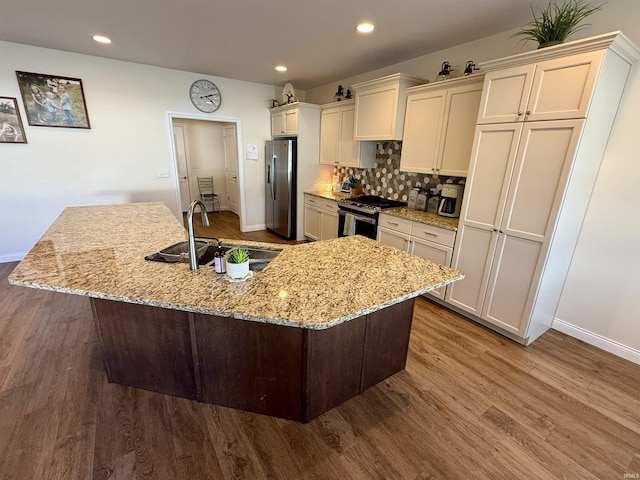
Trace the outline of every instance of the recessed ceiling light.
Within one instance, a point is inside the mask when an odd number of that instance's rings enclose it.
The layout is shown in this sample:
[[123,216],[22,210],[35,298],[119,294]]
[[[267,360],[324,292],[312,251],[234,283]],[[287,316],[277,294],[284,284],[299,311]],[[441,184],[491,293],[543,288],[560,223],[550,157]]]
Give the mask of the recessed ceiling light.
[[284,72],[287,71],[287,67],[282,65],[279,65],[275,67],[275,71],[276,70],[280,72]]
[[112,43],[111,39],[108,37],[101,35],[95,35],[91,38],[93,38],[93,40],[99,43],[108,44]]
[[369,33],[373,31],[375,27],[372,23],[366,22],[362,22],[364,23],[360,23],[357,27],[357,30],[362,33]]

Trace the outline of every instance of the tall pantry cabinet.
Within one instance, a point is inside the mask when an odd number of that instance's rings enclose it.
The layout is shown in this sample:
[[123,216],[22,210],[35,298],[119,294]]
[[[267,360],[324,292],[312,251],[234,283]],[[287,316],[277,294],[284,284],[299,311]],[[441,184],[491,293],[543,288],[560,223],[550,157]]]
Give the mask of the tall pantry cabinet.
[[486,73],[453,260],[451,266],[465,273],[465,279],[447,288],[446,301],[456,309],[524,344],[529,344],[551,326],[590,197],[631,65],[640,57],[640,52],[618,31],[481,64]]

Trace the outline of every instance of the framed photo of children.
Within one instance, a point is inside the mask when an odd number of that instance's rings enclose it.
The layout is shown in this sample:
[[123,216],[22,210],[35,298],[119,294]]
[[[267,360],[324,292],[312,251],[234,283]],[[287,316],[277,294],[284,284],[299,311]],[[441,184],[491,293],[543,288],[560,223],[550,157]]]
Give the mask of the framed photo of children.
[[55,75],[34,73],[16,71],[17,78],[25,108],[29,126],[42,126],[91,129],[81,79]]
[[10,97],[4,97],[0,96],[0,143],[22,143],[26,145],[27,141],[18,107],[16,98]]

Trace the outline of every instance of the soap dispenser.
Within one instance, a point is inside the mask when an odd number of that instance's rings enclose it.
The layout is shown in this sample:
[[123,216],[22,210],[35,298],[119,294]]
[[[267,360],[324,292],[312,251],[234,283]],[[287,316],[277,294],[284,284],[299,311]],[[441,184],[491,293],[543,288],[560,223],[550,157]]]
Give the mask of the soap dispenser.
[[215,272],[219,274],[226,273],[226,260],[224,256],[224,251],[219,244],[214,256],[214,262]]

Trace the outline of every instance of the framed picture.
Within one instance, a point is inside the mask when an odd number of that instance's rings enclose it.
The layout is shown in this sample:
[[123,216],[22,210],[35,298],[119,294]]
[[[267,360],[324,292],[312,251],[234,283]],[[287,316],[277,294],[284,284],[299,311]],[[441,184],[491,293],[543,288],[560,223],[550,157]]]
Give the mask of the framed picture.
[[27,141],[18,107],[16,98],[12,97],[0,97],[0,143],[27,143]]
[[90,124],[81,79],[51,75],[16,71],[17,78],[25,108],[28,122],[30,126],[41,126],[90,129]]

